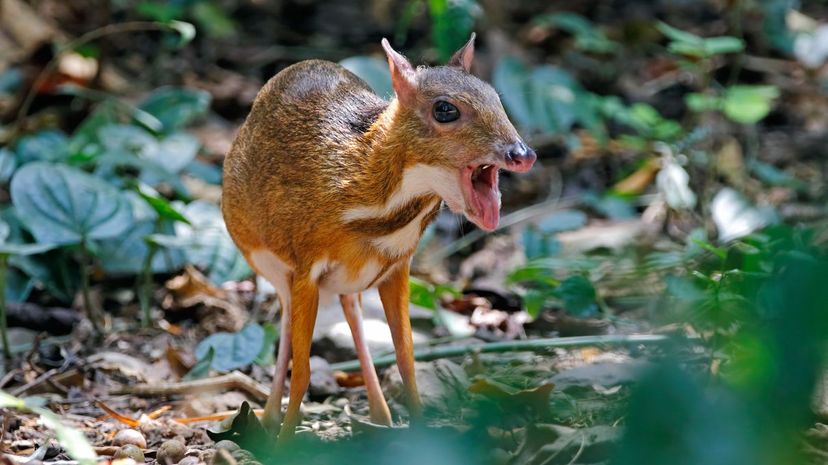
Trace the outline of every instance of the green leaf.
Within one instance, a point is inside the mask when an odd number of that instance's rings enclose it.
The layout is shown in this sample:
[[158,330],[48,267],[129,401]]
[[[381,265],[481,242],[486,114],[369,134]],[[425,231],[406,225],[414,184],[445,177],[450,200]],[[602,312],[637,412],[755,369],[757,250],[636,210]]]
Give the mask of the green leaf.
[[744,41],[738,38],[727,36],[722,36],[718,37],[712,37],[704,40],[704,45],[707,55],[717,55],[741,52],[744,48]]
[[685,102],[690,110],[700,113],[700,112],[715,111],[719,110],[722,105],[722,100],[716,96],[699,93],[690,93],[685,96]]
[[38,244],[26,244],[4,243],[0,243],[0,255],[14,255],[23,256],[34,255],[46,252],[57,247],[57,245],[44,243]]
[[736,122],[744,124],[754,124],[767,116],[771,109],[773,101],[779,96],[779,90],[774,86],[762,86],[736,85],[728,88],[725,93],[723,105],[723,112],[727,117]]
[[703,38],[694,34],[673,27],[663,22],[659,21],[656,25],[657,29],[668,38],[674,41],[688,44],[701,45],[703,41]]
[[179,221],[187,224],[191,224],[187,218],[182,214],[166,199],[161,196],[156,190],[149,186],[141,184],[138,189],[138,193],[160,217],[174,221]]
[[475,17],[479,9],[475,0],[427,0],[432,23],[432,37],[438,51],[440,59],[445,62],[468,40],[474,26]]
[[18,165],[14,152],[4,147],[0,147],[0,183],[5,183],[9,182]]
[[67,166],[36,162],[24,166],[18,170],[11,182],[11,199],[22,222],[40,243],[57,244],[77,244],[84,240],[104,239],[116,236],[127,230],[132,225],[132,213],[128,201],[118,190],[103,181],[84,172]]
[[220,284],[227,281],[242,279],[250,274],[250,270],[228,233],[220,210],[214,205],[204,201],[194,201],[182,209],[182,214],[190,220],[190,225],[179,222],[175,224],[176,234],[179,238],[178,243],[183,246],[189,261],[199,267],[207,271],[208,278],[215,283]]
[[243,367],[255,361],[262,350],[265,339],[265,331],[261,326],[255,323],[248,323],[242,330],[236,333],[219,332],[209,336],[198,344],[195,350],[196,357],[200,360],[208,356],[210,349],[216,351],[211,365],[212,369],[225,372]]
[[215,357],[215,347],[210,346],[204,356],[198,360],[196,364],[192,368],[182,379],[183,381],[201,379],[207,377]]
[[35,282],[21,271],[11,266],[7,271],[5,286],[5,296],[7,302],[13,302],[17,303],[26,301],[34,287]]
[[596,292],[591,282],[585,276],[576,275],[566,279],[553,291],[553,295],[562,301],[565,309],[569,313],[575,316],[585,317],[595,315],[598,310],[596,303]]
[[135,11],[141,16],[146,18],[164,23],[167,23],[182,16],[184,12],[183,6],[177,2],[142,1],[140,1],[135,7]]
[[435,290],[431,284],[416,277],[409,277],[409,299],[411,303],[429,309],[434,310],[438,310],[437,298]]
[[167,24],[171,27],[179,34],[180,38],[178,45],[180,47],[186,45],[194,39],[196,35],[196,30],[194,26],[190,23],[182,21],[176,20],[172,20]]
[[586,52],[605,53],[611,53],[618,49],[619,44],[607,38],[605,34],[590,21],[584,17],[574,13],[564,12],[540,16],[535,19],[535,23],[543,25],[551,25],[561,29],[571,34],[575,37],[575,47]]
[[771,185],[789,187],[802,192],[806,191],[808,187],[805,182],[786,172],[779,169],[774,166],[755,159],[748,160],[748,168],[763,182]]
[[[137,193],[129,191],[124,193],[131,205],[133,226],[125,233],[112,238],[100,241],[97,253],[106,272],[116,274],[137,274],[143,270],[146,258],[150,250],[147,238],[156,233],[174,233],[174,226],[171,221],[159,220],[159,214]],[[166,273],[182,268],[187,259],[183,251],[163,249],[156,252],[151,263],[151,271],[155,273]]]
[[20,139],[16,146],[15,152],[17,156],[17,161],[21,164],[37,161],[59,161],[64,160],[69,156],[68,147],[68,140],[65,134],[56,130],[44,130]]
[[587,215],[581,211],[575,210],[562,210],[544,217],[539,223],[538,226],[540,230],[545,233],[554,233],[582,228],[587,222]]
[[528,77],[528,71],[521,61],[512,57],[505,57],[498,62],[493,75],[493,84],[500,94],[504,104],[510,115],[522,129],[531,129],[536,125],[529,102]]
[[235,27],[234,21],[223,12],[218,6],[211,2],[205,1],[195,3],[192,8],[192,16],[202,30],[206,32],[207,36],[214,38],[225,38],[233,34]]
[[380,96],[384,98],[390,98],[395,94],[391,83],[391,79],[387,61],[375,57],[363,56],[355,56],[344,59],[338,63],[362,79]]
[[744,42],[739,38],[728,36],[723,36],[708,38],[704,38],[688,32],[677,29],[662,22],[657,23],[657,29],[672,41],[668,44],[668,49],[673,53],[698,58],[708,58],[716,55],[741,52],[744,48]]
[[254,362],[261,366],[270,366],[274,364],[274,346],[280,337],[280,333],[276,326],[271,323],[266,323],[262,325],[264,332],[264,338],[261,350]]
[[[148,148],[141,156],[150,161],[154,165],[162,168],[166,173],[173,174],[177,174],[185,168],[188,164],[194,160],[200,148],[200,144],[196,138],[188,134],[180,133],[175,133]],[[160,182],[159,177],[154,175],[153,171],[147,171],[142,174],[142,179],[148,184],[154,185]],[[161,178],[167,178],[166,175]]]
[[158,142],[154,136],[145,130],[135,125],[113,124],[109,124],[99,128],[97,132],[98,139],[106,152],[114,152],[118,154],[125,153],[140,156],[144,156],[150,152],[157,151]]
[[164,126],[164,132],[168,133],[184,126],[205,115],[209,109],[211,98],[208,92],[201,90],[178,87],[163,87],[154,92],[142,102],[139,108],[158,118]]

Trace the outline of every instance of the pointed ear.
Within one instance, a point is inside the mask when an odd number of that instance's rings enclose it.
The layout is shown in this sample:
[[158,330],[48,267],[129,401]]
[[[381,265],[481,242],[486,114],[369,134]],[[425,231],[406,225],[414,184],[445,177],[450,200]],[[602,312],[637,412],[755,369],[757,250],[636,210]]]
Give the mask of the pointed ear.
[[416,74],[414,69],[408,60],[392,48],[387,39],[383,38],[381,44],[386,53],[388,61],[392,81],[392,85],[399,101],[404,104],[412,104],[416,96]]
[[463,68],[466,72],[470,72],[473,60],[474,52],[474,42],[477,35],[472,31],[469,41],[452,56],[448,63],[449,66],[454,66]]

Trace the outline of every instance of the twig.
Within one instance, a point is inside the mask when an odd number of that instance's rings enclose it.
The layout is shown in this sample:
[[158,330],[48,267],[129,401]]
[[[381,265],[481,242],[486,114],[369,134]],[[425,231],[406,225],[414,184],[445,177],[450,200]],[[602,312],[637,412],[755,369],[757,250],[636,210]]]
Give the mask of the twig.
[[96,405],[104,411],[110,417],[130,427],[134,428],[140,425],[140,421],[118,412],[107,405],[101,401],[96,401]]
[[25,393],[30,389],[43,383],[48,381],[50,377],[51,377],[58,373],[58,369],[56,367],[45,372],[30,382],[23,385],[10,391],[11,394],[15,396],[19,396]]
[[220,391],[235,389],[243,390],[258,400],[266,400],[269,395],[270,391],[267,387],[238,371],[234,371],[228,374],[212,378],[184,381],[168,384],[157,385],[153,384],[142,384],[123,387],[112,391],[111,394],[116,395],[124,394],[150,397],[155,396],[176,395]]
[[[228,411],[216,413],[211,415],[204,416],[181,418],[177,418],[173,420],[176,422],[182,424],[189,424],[198,422],[215,421],[221,421],[229,417],[234,415],[239,412],[235,411]],[[264,409],[252,409],[253,413],[258,417],[262,416],[264,412]]]
[[[415,351],[415,361],[429,361],[443,358],[456,357],[474,353],[491,353],[521,351],[543,351],[553,348],[569,348],[602,345],[620,345],[657,344],[667,342],[668,337],[660,335],[603,335],[599,336],[584,336],[526,340],[506,341],[481,344],[468,344],[456,346],[431,348]],[[356,371],[360,369],[359,360],[331,364],[331,369],[341,371]],[[390,366],[395,362],[395,355],[381,356],[374,360],[374,365],[379,368]]]

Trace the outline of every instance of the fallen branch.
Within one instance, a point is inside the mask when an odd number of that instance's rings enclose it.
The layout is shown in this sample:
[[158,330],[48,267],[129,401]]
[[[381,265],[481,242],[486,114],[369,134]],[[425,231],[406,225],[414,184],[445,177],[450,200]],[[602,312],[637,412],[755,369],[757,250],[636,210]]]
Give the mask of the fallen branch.
[[[443,358],[456,357],[474,353],[492,353],[522,351],[543,351],[552,348],[570,348],[587,346],[616,345],[655,344],[666,342],[668,337],[660,335],[600,335],[596,336],[587,336],[508,341],[431,348],[415,351],[414,356],[416,361],[429,361]],[[356,371],[360,369],[359,360],[348,361],[332,364],[331,369],[338,371]],[[386,367],[394,364],[396,360],[394,355],[380,356],[374,360],[374,365],[379,368]]]
[[148,397],[190,394],[230,390],[235,389],[244,391],[257,400],[261,401],[266,400],[270,392],[267,387],[238,371],[234,371],[226,375],[210,378],[177,382],[168,384],[143,384],[121,387],[110,392],[114,395],[132,395]]

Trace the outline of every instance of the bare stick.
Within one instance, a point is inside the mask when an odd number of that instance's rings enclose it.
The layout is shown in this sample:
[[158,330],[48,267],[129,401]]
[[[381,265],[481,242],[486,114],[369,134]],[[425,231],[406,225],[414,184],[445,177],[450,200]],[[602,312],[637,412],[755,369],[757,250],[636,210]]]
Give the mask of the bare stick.
[[[523,351],[543,351],[553,348],[569,348],[589,346],[655,344],[667,342],[668,338],[662,335],[605,335],[601,336],[585,336],[508,341],[480,344],[467,344],[455,346],[430,348],[415,351],[415,361],[429,361],[443,358],[456,357],[474,353],[485,353]],[[355,371],[360,369],[359,360],[353,360],[330,365],[331,369],[341,371]],[[374,365],[378,368],[390,366],[395,362],[395,355],[388,355],[374,359]]]
[[257,382],[248,376],[238,371],[234,371],[228,374],[216,377],[165,384],[142,384],[131,386],[127,386],[111,391],[114,396],[123,394],[149,397],[157,396],[191,394],[236,389],[244,391],[260,401],[266,400],[270,392],[268,388],[262,384]]

